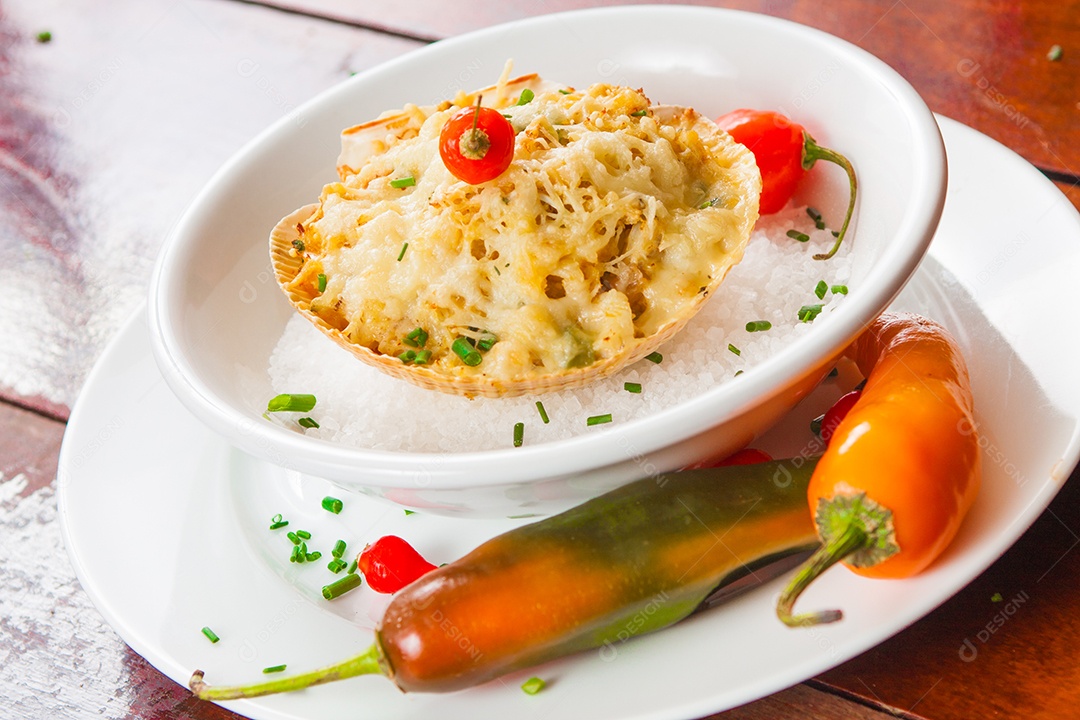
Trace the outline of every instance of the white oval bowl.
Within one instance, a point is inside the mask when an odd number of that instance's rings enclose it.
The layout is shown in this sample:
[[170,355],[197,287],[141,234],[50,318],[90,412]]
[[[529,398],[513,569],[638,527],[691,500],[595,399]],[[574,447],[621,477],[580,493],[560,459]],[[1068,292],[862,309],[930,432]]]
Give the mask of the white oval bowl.
[[[672,470],[740,447],[776,422],[822,378],[851,339],[889,304],[918,266],[939,221],[947,182],[944,146],[933,115],[910,85],[883,62],[843,40],[791,22],[737,11],[675,6],[637,6],[580,11],[539,17],[444,40],[356,76],[311,100],[255,138],[217,173],[193,202],[164,244],[151,285],[149,312],[155,355],[167,383],[192,412],[242,450],[286,468],[332,480],[340,486],[438,512],[474,516],[542,514],[558,511],[639,476]],[[357,449],[304,436],[262,419],[267,399],[274,395],[268,372],[270,354],[294,312],[275,283],[268,258],[267,235],[280,217],[318,197],[322,185],[333,179],[341,129],[409,102],[428,103],[491,83],[511,56],[519,73],[531,72],[578,87],[601,81],[642,87],[655,102],[691,106],[712,118],[738,107],[776,108],[801,122],[820,143],[842,150],[856,165],[860,184],[857,214],[848,238],[853,261],[851,294],[808,333],[740,378],[659,413],[565,440],[503,450],[431,454]],[[842,171],[812,172],[796,200],[818,207],[829,217],[842,217],[849,193]]]

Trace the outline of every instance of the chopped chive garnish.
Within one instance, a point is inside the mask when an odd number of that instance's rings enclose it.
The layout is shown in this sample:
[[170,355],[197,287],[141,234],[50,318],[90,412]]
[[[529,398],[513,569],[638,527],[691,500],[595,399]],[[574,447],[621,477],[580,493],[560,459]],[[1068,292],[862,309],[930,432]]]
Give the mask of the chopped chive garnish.
[[313,562],[319,560],[322,556],[321,551],[315,551],[304,555],[307,562]]
[[415,178],[411,176],[395,179],[390,182],[391,187],[396,188],[403,188],[415,186],[416,182]]
[[525,88],[521,93],[517,102],[516,105],[521,106],[527,104],[533,100],[535,95],[533,91],[529,88]]
[[328,496],[322,499],[321,504],[323,509],[334,514],[339,514],[343,508],[343,504],[341,500]]
[[491,348],[498,340],[497,336],[487,332],[476,341],[476,348],[485,352],[491,349]]
[[534,695],[543,690],[546,684],[543,679],[536,677],[531,677],[522,684],[521,689],[527,694]]
[[36,41],[43,44],[48,43],[52,40],[52,33],[49,31],[42,31],[36,34]]
[[812,207],[808,207],[806,211],[809,216],[814,222],[817,229],[821,230],[825,229],[825,225],[821,213]]
[[406,335],[403,341],[405,344],[415,348],[423,348],[429,337],[428,333],[421,327],[417,327]]
[[360,574],[350,573],[322,588],[322,594],[326,600],[332,600],[360,586],[361,582]]
[[833,294],[840,294],[844,295],[848,294],[848,286],[841,284],[837,285],[832,285],[830,289]]
[[293,247],[297,250],[297,252],[303,253],[306,247],[305,243],[299,239],[294,239],[292,242]]
[[1058,61],[1062,58],[1063,54],[1063,50],[1061,46],[1055,43],[1050,49],[1047,54],[1047,59],[1050,61]]
[[419,351],[416,355],[413,362],[418,365],[423,365],[429,363],[432,355],[431,351],[425,349]]
[[314,395],[308,394],[280,394],[269,400],[267,408],[267,412],[307,412],[313,409],[316,403],[316,399]]
[[279,665],[271,666],[263,668],[262,673],[267,674],[282,672],[287,668],[286,664],[281,664]]
[[310,532],[305,530],[297,530],[296,533],[297,537],[303,540],[311,539],[312,536]]
[[478,366],[482,361],[482,356],[465,337],[458,337],[452,344],[451,350],[468,366]]
[[273,530],[285,527],[290,523],[284,520],[282,514],[278,513],[271,520],[270,530]]
[[524,422],[518,422],[514,424],[513,435],[513,443],[514,447],[521,447],[523,443],[524,427]]
[[798,319],[803,322],[812,322],[822,311],[824,305],[818,304],[814,305],[808,305],[802,306],[798,312]]
[[306,558],[308,554],[308,549],[306,543],[302,541],[299,546],[299,553],[302,557]]
[[513,116],[509,114],[505,113],[502,113],[503,118],[512,119]]
[[348,563],[341,559],[336,557],[328,563],[327,567],[333,574],[338,574],[347,567]]
[[558,91],[560,94],[567,95],[571,94],[571,91],[566,89],[559,89]]
[[734,377],[738,377],[739,375],[743,374],[744,371],[740,369],[734,373]]
[[631,113],[631,116],[640,117],[646,116],[648,113],[647,109],[643,109],[641,110],[635,111]]
[[612,422],[612,415],[609,413],[600,415],[587,417],[587,426],[593,426]]
[[326,290],[327,282],[327,278],[325,274],[321,273],[317,275],[317,286],[318,292],[322,293]]
[[398,255],[397,260],[399,263],[403,258],[405,253],[408,247],[408,242],[404,242]]
[[536,401],[536,407],[541,419],[544,424],[548,424],[550,422],[549,417],[541,401]]
[[406,517],[411,515],[416,514],[416,511],[410,510],[408,509],[404,509],[404,513]]
[[991,602],[997,603],[1002,602],[1003,598],[1000,592],[996,592],[990,597]]
[[642,387],[640,383],[632,382],[624,382],[624,390],[631,393],[640,394],[642,391]]
[[398,355],[398,358],[405,364],[409,364],[415,361],[417,354],[414,350],[408,349]]
[[319,423],[312,418],[308,417],[302,417],[297,421],[300,426],[309,429],[317,429],[320,427]]
[[216,635],[212,629],[208,627],[203,627],[201,630],[202,634],[207,637],[211,643],[215,643],[219,642],[220,638]]
[[698,209],[706,209],[714,206],[719,203],[719,198],[714,198],[707,200],[701,203],[698,207]]
[[786,232],[787,237],[791,238],[800,242],[808,242],[810,238],[808,235],[797,230],[791,229]]
[[301,553],[299,545],[294,545],[291,552],[290,557],[290,562],[295,563],[302,562],[303,557]]
[[741,350],[737,347],[730,343],[727,346],[729,351],[737,356],[741,356]]
[[298,546],[301,541],[295,531],[291,531],[287,533],[287,538],[291,541],[293,545]]
[[818,299],[823,299],[825,295],[828,292],[829,286],[822,280],[817,283],[815,287],[814,293]]
[[[357,570],[358,566],[358,559],[354,558],[350,564],[347,570],[348,574],[355,574]],[[406,514],[410,514],[411,511],[406,510]]]
[[343,556],[347,546],[344,540],[339,539],[335,544],[331,552],[332,556],[339,559]]
[[660,353],[655,351],[645,356],[645,359],[656,364],[660,364],[663,360],[663,355]]
[[747,323],[745,327],[747,332],[757,332],[770,330],[772,326],[770,321],[763,320],[755,320]]

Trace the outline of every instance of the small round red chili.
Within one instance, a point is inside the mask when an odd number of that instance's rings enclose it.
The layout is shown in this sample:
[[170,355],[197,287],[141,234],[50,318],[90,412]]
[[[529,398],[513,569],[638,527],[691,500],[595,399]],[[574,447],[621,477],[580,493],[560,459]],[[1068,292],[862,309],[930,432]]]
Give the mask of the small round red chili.
[[380,538],[365,547],[358,557],[357,568],[362,573],[370,588],[381,593],[392,593],[397,591],[429,572],[437,567],[425,560],[408,542],[397,536],[389,535]]
[[476,105],[459,110],[444,125],[440,133],[439,151],[445,166],[458,179],[471,184],[479,184],[496,178],[508,168],[513,158],[515,143],[515,134],[512,124],[498,110],[480,105],[479,96]]
[[823,417],[821,425],[820,434],[823,441],[828,444],[836,428],[852,408],[857,402],[861,395],[861,390],[854,390],[840,397],[826,412]]
[[750,465],[772,461],[772,457],[767,453],[761,450],[753,448],[745,448],[740,450],[716,464],[716,467],[722,467],[744,465]]
[[854,209],[857,187],[855,172],[849,160],[840,153],[817,144],[805,128],[777,112],[748,109],[738,109],[717,118],[717,124],[753,153],[762,176],[762,190],[759,203],[760,214],[772,214],[782,209],[792,197],[801,179],[817,160],[825,160],[839,165],[847,172],[850,188],[850,197],[846,215],[833,246],[828,252],[815,255],[815,259],[829,259],[838,250],[846,233]]
[[754,448],[744,448],[728,456],[711,458],[693,463],[683,468],[683,470],[693,470],[758,464],[772,461],[773,459],[768,453]]

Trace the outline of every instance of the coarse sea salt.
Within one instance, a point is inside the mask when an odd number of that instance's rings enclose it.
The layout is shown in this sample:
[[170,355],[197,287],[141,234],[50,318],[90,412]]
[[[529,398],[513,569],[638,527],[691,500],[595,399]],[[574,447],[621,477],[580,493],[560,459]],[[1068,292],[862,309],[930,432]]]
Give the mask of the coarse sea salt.
[[[589,416],[611,414],[613,424],[647,416],[700,395],[785,349],[815,325],[798,319],[800,308],[809,305],[823,305],[818,321],[844,300],[844,294],[831,292],[833,286],[848,284],[852,264],[845,246],[829,261],[816,261],[812,256],[833,246],[831,231],[818,230],[802,206],[759,219],[743,257],[696,316],[660,349],[664,360],[658,364],[643,359],[609,377],[577,389],[511,398],[467,398],[426,390],[389,376],[360,362],[298,314],[289,321],[270,359],[269,376],[276,393],[314,393],[318,405],[307,415],[319,422],[320,428],[302,429],[289,413],[275,414],[270,420],[317,438],[358,448],[406,452],[459,452],[512,448],[514,423],[524,422],[524,443],[531,445],[602,431],[611,424],[587,426]],[[772,324],[768,331],[747,332],[746,323],[763,320]],[[793,228],[811,237],[802,243],[785,235]],[[830,288],[820,300],[814,291],[822,280]],[[627,392],[625,383],[640,383],[641,393]],[[550,422],[544,423],[536,406],[541,401]]]

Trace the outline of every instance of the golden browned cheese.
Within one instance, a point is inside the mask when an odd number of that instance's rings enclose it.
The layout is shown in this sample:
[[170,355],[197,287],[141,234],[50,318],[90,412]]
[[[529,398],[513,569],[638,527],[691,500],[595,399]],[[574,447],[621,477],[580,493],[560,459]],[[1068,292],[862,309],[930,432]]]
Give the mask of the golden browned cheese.
[[[270,240],[278,279],[296,308],[360,359],[425,387],[468,395],[510,395],[575,386],[610,373],[646,355],[681,328],[740,258],[757,216],[760,179],[752,154],[694,110],[654,106],[639,89],[600,84],[581,91],[554,88],[528,75],[538,93],[524,105],[506,91],[494,101],[516,129],[515,156],[508,170],[496,179],[474,186],[457,179],[444,167],[438,152],[439,131],[453,112],[475,100],[470,94],[431,109],[414,107],[345,132],[340,181],[325,186],[319,202],[283,219]],[[451,348],[457,339],[480,353],[480,364],[469,365]],[[417,327],[428,337],[421,349],[408,339]],[[409,360],[409,352],[423,351],[423,365]],[[405,188],[390,184],[404,177],[415,181]]]

